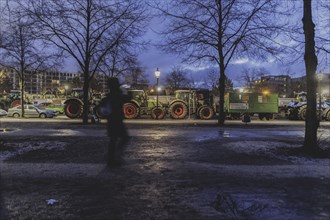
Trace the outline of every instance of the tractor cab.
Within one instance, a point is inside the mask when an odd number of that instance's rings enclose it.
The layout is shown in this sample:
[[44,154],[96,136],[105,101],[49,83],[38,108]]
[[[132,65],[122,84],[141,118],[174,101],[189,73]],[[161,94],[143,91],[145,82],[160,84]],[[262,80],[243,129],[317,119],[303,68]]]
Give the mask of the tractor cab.
[[128,89],[127,94],[131,100],[136,100],[138,104],[139,103],[142,106],[147,106],[147,97],[146,93],[142,90],[129,90]]
[[196,93],[197,105],[207,105],[211,106],[213,101],[212,98],[212,97],[209,90],[205,89],[198,89],[200,90],[196,90]]
[[81,88],[73,88],[70,96],[72,98],[82,99],[83,97],[83,89]]
[[11,99],[20,99],[20,91],[18,90],[11,90],[9,94],[8,93],[8,98]]
[[193,102],[191,101],[195,100],[195,95],[196,95],[195,91],[191,90],[176,90],[175,93],[175,97],[176,99],[184,101],[186,103]]

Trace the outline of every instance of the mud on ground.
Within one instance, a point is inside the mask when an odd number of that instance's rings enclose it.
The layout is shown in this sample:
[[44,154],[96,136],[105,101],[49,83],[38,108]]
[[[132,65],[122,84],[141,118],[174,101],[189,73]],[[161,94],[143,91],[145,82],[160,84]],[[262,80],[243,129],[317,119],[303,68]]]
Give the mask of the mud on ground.
[[[301,154],[294,154],[289,149],[296,149],[302,144],[296,136],[287,136],[265,137],[261,134],[265,128],[239,128],[242,135],[236,135],[235,127],[224,129],[194,125],[152,125],[146,126],[134,124],[128,126],[132,137],[126,149],[124,158],[125,162],[122,166],[115,168],[107,168],[105,162],[107,140],[104,124],[84,126],[85,135],[13,136],[2,135],[0,143],[1,169],[1,219],[307,219],[330,219],[330,157],[320,158],[311,157]],[[56,125],[47,124],[43,129],[81,131],[81,125],[76,124]],[[288,128],[299,131],[304,128]],[[215,130],[217,135],[208,135]],[[277,130],[286,129],[282,127]]]

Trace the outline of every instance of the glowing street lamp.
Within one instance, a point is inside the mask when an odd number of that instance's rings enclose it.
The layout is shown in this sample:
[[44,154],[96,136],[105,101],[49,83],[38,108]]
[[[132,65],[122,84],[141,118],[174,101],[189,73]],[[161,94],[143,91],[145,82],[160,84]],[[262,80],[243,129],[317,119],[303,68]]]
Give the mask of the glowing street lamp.
[[263,90],[262,92],[264,96],[265,94],[265,96],[270,94],[270,91],[268,90]]
[[[156,109],[158,110],[159,105],[158,103],[159,89],[159,83],[160,71],[158,67],[157,68],[155,72],[155,74],[157,81],[157,87],[156,102]],[[156,114],[156,119],[158,119],[158,114]]]

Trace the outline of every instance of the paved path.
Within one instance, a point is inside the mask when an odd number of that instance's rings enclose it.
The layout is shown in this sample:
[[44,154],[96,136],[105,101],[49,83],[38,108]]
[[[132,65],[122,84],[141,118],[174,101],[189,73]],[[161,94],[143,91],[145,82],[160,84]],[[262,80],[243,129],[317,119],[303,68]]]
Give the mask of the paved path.
[[[291,178],[298,177],[323,178],[330,178],[330,170],[329,168],[330,164],[316,165],[274,165],[270,166],[260,165],[231,165],[213,164],[205,163],[187,162],[183,164],[176,162],[162,162],[162,169],[178,169],[179,166],[181,170],[193,170],[201,172],[211,172],[219,176],[230,175],[243,177],[256,176],[260,178]],[[68,177],[72,178],[77,177],[93,177],[100,175],[107,169],[105,164],[93,164],[53,163],[0,163],[1,171],[1,178],[6,179],[14,176],[17,177],[29,177],[33,178],[46,177],[52,177],[56,178],[61,177]],[[137,164],[131,164],[129,163],[120,168],[123,169],[129,169],[136,170]]]

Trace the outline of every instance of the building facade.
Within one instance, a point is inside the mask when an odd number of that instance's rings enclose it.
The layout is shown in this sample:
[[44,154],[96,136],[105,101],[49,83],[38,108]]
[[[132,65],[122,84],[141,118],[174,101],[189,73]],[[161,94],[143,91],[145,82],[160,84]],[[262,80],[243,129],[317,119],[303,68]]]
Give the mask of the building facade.
[[66,85],[71,84],[75,80],[83,81],[81,74],[77,73],[54,72],[28,72],[25,76],[25,87],[27,92],[31,94],[43,94],[47,92],[48,91],[53,91],[57,89],[62,90]]
[[[295,94],[301,92],[307,92],[307,81],[306,76],[299,77],[295,78],[291,78],[290,76],[284,75],[270,75],[268,76],[263,76],[259,79],[254,82],[253,86],[255,90],[261,92],[265,90],[279,94],[279,97],[295,97]],[[330,97],[330,73],[317,73],[316,76],[318,88],[317,87],[318,94],[325,98]]]
[[[45,94],[45,93],[57,90],[61,91],[65,89],[65,86],[71,86],[78,84],[79,81],[82,85],[83,79],[82,74],[78,73],[55,72],[55,71],[51,72],[41,71],[29,71],[25,73],[25,92],[32,94]],[[0,71],[10,79],[11,87],[12,90],[19,90],[20,88],[19,83],[19,79],[18,74],[14,71],[10,69],[4,69],[3,67]]]
[[290,97],[291,93],[292,95],[291,82],[291,77],[290,77],[286,75],[272,75],[268,76],[262,76],[260,80],[260,82],[263,86],[266,89],[272,92],[276,92],[281,97]]

